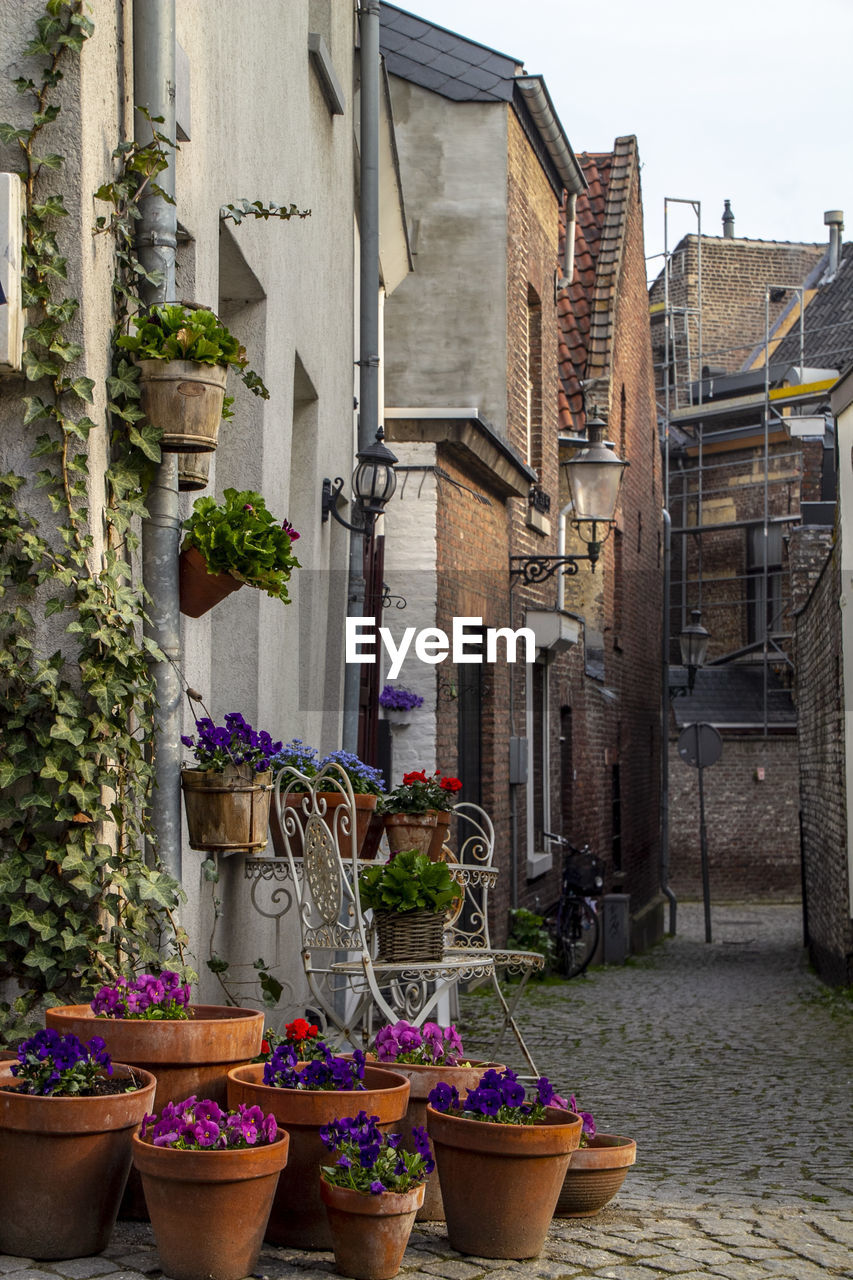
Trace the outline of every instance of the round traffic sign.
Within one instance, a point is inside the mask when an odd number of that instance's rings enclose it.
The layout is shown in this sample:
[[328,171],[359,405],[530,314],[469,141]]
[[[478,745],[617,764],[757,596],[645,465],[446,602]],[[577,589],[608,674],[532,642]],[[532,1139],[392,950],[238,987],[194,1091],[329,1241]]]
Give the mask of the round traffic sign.
[[678,739],[678,753],[685,763],[698,768],[710,767],[718,761],[722,753],[722,738],[718,731],[709,723],[697,723],[684,727]]

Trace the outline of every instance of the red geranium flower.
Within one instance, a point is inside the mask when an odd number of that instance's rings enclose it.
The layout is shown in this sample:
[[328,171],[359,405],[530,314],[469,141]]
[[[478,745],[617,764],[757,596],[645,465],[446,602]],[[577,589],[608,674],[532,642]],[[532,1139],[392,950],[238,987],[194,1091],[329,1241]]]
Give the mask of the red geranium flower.
[[427,783],[428,779],[424,771],[413,771],[403,775],[403,785],[410,786],[417,782]]
[[462,782],[457,778],[449,776],[444,776],[440,782],[440,787],[444,790],[454,792],[461,790],[462,786]]
[[300,1018],[285,1026],[285,1030],[286,1038],[292,1041],[299,1042],[317,1037],[319,1033],[316,1025],[310,1024],[304,1019]]

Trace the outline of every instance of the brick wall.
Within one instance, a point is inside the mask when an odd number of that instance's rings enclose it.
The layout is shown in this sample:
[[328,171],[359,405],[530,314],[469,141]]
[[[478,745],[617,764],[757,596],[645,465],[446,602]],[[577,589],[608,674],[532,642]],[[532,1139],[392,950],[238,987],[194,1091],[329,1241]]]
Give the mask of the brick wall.
[[[791,900],[800,898],[801,884],[798,806],[799,776],[797,739],[795,735],[747,736],[724,734],[722,759],[704,771],[704,791],[711,901]],[[702,897],[698,771],[679,759],[674,738],[670,746],[670,884],[678,897]],[[757,779],[757,770],[764,770],[764,780]]]
[[821,538],[812,530],[801,530],[798,542],[791,545],[797,583],[813,581],[813,588],[795,621],[796,691],[800,742],[800,779],[803,843],[804,887],[810,955],[821,977],[827,982],[846,985],[853,983],[853,927],[848,910],[847,820],[845,794],[844,699],[841,669],[840,554],[837,548],[824,555],[821,570],[815,583],[815,571],[819,563]]
[[[825,252],[826,244],[802,244],[702,236],[702,363],[724,369],[731,374],[740,369],[755,346],[763,342],[765,325],[765,286],[800,285]],[[671,257],[670,306],[696,308],[698,299],[697,235],[688,235],[678,244]],[[652,315],[652,345],[659,386],[663,385],[661,374],[665,351],[663,313],[659,310]],[[791,300],[791,293],[770,303],[770,328]],[[694,359],[699,346],[696,319],[693,315],[689,320],[694,379],[698,372]],[[651,287],[650,302],[654,306],[665,300],[662,274]],[[682,393],[686,382],[684,365],[679,371],[679,388]]]

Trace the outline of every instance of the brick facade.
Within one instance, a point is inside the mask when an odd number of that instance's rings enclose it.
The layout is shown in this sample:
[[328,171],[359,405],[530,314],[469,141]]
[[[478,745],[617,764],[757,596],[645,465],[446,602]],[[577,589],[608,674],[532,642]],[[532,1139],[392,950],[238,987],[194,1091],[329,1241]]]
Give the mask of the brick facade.
[[836,547],[825,554],[819,575],[814,581],[820,558],[820,545],[813,537],[802,547],[792,546],[795,580],[801,584],[810,578],[814,585],[796,618],[795,647],[797,679],[796,686],[800,742],[800,779],[803,856],[803,884],[810,956],[820,976],[828,983],[846,985],[853,983],[853,925],[848,912],[847,812],[845,795],[844,694],[841,667],[841,615],[837,604],[841,595],[840,550]]

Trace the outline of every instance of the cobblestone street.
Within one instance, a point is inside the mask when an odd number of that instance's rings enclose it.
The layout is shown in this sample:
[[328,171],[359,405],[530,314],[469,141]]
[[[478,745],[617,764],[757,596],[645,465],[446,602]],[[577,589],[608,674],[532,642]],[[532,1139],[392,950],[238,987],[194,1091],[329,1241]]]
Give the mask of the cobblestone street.
[[[811,1280],[818,1277],[853,1277],[853,1004],[824,990],[807,969],[798,906],[720,907],[713,909],[713,944],[705,945],[702,906],[682,903],[678,909],[678,936],[624,967],[593,970],[588,977],[532,989],[521,1020],[540,1070],[594,1114],[600,1129],[635,1137],[639,1156],[615,1200],[594,1219],[555,1222],[539,1260],[515,1263],[471,1259],[449,1249],[443,1227],[419,1227],[414,1231],[401,1274],[408,1280],[499,1280],[511,1276],[616,1280],[717,1277],[727,1280]],[[0,1255],[0,1275],[14,1274],[15,1280],[88,1279],[129,1280],[162,1274],[148,1226],[122,1223],[104,1256],[48,1265]],[[264,1248],[257,1275],[314,1280],[334,1273],[331,1255]],[[463,999],[462,1026],[467,1052],[486,1051],[494,1016],[490,1000],[476,993]]]

